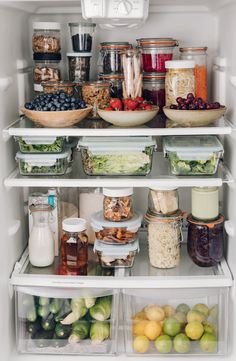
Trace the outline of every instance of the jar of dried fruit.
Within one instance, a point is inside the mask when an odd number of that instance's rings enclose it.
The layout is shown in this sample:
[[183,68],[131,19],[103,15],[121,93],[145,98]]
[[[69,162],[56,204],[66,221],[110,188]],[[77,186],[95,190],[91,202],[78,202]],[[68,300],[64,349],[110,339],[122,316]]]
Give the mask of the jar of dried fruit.
[[93,82],[88,82],[82,83],[82,97],[86,104],[93,105],[93,117],[99,117],[97,111],[98,108],[103,108],[110,103],[110,90],[111,84],[106,82],[100,81],[95,81]]

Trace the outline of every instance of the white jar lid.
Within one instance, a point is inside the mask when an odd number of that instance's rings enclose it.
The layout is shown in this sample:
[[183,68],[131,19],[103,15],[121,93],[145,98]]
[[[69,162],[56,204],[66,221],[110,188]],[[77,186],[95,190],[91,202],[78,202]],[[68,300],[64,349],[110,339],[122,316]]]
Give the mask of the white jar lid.
[[103,193],[105,196],[114,197],[122,197],[129,196],[133,194],[133,188],[131,187],[127,188],[103,188]]
[[195,66],[195,62],[191,60],[174,60],[172,61],[166,61],[165,64],[166,69],[175,69],[194,68]]
[[34,22],[33,25],[33,29],[36,30],[60,30],[61,28],[61,27],[60,23],[54,22]]
[[92,55],[92,53],[90,52],[74,52],[72,53],[68,53],[66,54],[68,58],[69,57],[91,57]]
[[154,187],[150,188],[150,190],[159,191],[166,191],[177,190],[177,187],[160,186],[159,186],[155,188]]
[[63,220],[62,225],[63,230],[69,232],[81,232],[85,230],[86,228],[86,220],[82,218],[67,218]]

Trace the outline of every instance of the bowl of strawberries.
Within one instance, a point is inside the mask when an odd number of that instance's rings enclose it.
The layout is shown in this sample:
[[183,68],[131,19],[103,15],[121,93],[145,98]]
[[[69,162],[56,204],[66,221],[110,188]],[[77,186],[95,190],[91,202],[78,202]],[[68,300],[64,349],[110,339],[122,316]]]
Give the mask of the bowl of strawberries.
[[125,127],[132,127],[142,125],[148,122],[154,118],[158,112],[159,108],[146,101],[141,97],[137,97],[133,99],[131,98],[122,99],[116,98],[112,98],[107,106],[102,109],[98,109],[98,115],[104,120],[116,126]]

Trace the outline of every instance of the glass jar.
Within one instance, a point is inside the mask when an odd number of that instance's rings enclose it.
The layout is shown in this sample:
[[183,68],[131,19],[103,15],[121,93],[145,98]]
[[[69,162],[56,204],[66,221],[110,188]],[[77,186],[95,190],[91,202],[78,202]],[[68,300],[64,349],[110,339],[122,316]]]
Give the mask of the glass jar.
[[53,81],[42,82],[41,84],[43,88],[43,92],[46,93],[54,93],[58,91],[62,91],[66,93],[66,94],[73,95],[75,91],[75,84],[71,82],[67,81],[55,81],[51,80]]
[[62,223],[63,235],[61,239],[61,259],[62,265],[70,270],[76,271],[76,272],[84,274],[84,269],[87,268],[88,258],[88,238],[85,232],[86,228],[86,220],[79,218],[68,218],[64,219]]
[[207,222],[209,223],[194,220],[191,214],[187,217],[188,225],[188,232],[187,245],[188,253],[194,263],[201,267],[210,267],[215,265],[220,262],[223,255],[223,234],[224,216],[220,215],[218,219],[212,222]]
[[167,61],[165,65],[167,70],[165,82],[166,106],[173,104],[177,104],[176,99],[179,97],[186,98],[188,93],[193,93],[195,96],[195,76],[194,71],[195,65],[194,61],[177,60],[173,61]]
[[178,192],[176,188],[167,188],[163,189],[157,188],[159,189],[149,189],[148,202],[148,211],[154,215],[161,215],[168,216],[173,214],[177,212],[179,208],[178,196]]
[[150,101],[155,105],[157,105],[161,112],[165,104],[165,73],[159,73],[161,74],[153,73],[144,73],[143,76],[143,82],[142,95],[145,100]]
[[180,48],[180,58],[183,60],[193,60],[195,63],[195,95],[197,98],[200,97],[205,101],[207,101],[208,96],[207,95],[207,55],[206,53],[208,48],[206,47],[186,47],[184,48]]
[[141,57],[141,51],[138,49],[127,49],[121,53],[121,57],[123,68],[124,75],[123,92],[123,97],[126,98],[130,98],[128,97],[134,98],[138,96],[141,96],[142,92],[142,80]]
[[132,47],[132,45],[127,42],[103,42],[101,43],[100,44],[100,51],[98,63],[99,72],[106,74],[115,73],[122,73],[123,71],[123,67],[121,59],[121,52]]
[[101,73],[98,75],[98,79],[105,82],[109,82],[111,85],[110,90],[110,94],[112,98],[118,98],[122,99],[122,84],[124,80],[124,78],[123,74],[105,74]]
[[52,206],[48,204],[42,204],[32,204],[29,208],[33,218],[33,225],[30,233],[29,242],[29,258],[30,262],[33,266],[40,267],[46,267],[53,264],[55,255],[55,249],[53,233],[52,232],[49,221],[49,217],[52,211]]
[[103,204],[103,212],[104,218],[110,221],[117,222],[128,220],[132,218],[134,214],[133,207],[133,188],[103,188],[104,201]]
[[69,70],[69,80],[73,82],[78,82],[89,81],[90,73],[90,61],[92,54],[90,53],[67,53],[68,64]]
[[61,54],[34,54],[34,67],[33,72],[34,90],[39,92],[43,91],[43,87],[42,87],[41,83],[47,81],[60,81],[61,79],[61,72],[60,68]]
[[167,61],[172,60],[173,56],[174,48],[178,45],[177,41],[171,38],[142,38],[136,40],[142,52],[142,67],[144,72],[159,72],[161,73],[166,72],[165,63]]
[[92,43],[93,35],[95,30],[96,24],[82,22],[84,23],[69,23],[70,31],[72,42],[72,47],[74,52],[91,52],[92,48]]
[[110,101],[110,89],[111,85],[112,84],[101,81],[96,81],[92,82],[87,82],[82,84],[82,97],[86,104],[93,105],[93,117],[98,117],[97,110],[99,108],[104,108]]
[[216,187],[203,187],[199,188],[192,188],[192,215],[196,220],[205,221],[211,221],[217,219],[219,216],[219,189]]
[[149,256],[150,264],[154,267],[166,269],[171,268],[178,266],[180,259],[180,244],[182,241],[182,214],[180,210],[178,213],[169,217],[162,217],[153,215],[149,212],[144,216],[148,224],[148,234]]
[[59,23],[49,22],[35,22],[34,24],[33,22],[33,27],[32,48],[34,53],[59,53],[61,49],[60,40],[60,31],[61,27]]

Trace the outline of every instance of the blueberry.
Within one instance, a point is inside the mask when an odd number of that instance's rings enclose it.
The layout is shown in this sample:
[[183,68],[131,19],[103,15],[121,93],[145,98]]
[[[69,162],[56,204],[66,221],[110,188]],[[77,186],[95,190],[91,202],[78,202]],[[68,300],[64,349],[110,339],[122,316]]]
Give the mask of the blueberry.
[[65,100],[68,104],[69,103],[71,102],[71,98],[65,98]]
[[61,99],[65,99],[66,95],[65,93],[61,93],[60,96]]
[[31,103],[26,103],[25,106],[26,109],[31,109]]
[[60,110],[63,111],[65,111],[67,109],[63,106],[61,106]]
[[43,111],[48,111],[48,107],[46,106],[44,106],[43,109]]
[[51,111],[56,111],[56,107],[54,106],[52,106],[51,109]]

